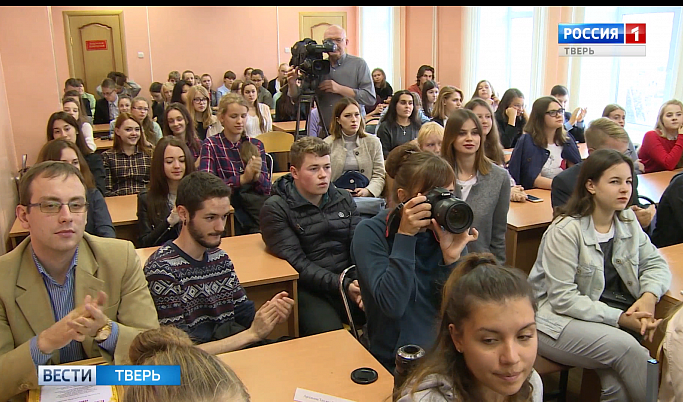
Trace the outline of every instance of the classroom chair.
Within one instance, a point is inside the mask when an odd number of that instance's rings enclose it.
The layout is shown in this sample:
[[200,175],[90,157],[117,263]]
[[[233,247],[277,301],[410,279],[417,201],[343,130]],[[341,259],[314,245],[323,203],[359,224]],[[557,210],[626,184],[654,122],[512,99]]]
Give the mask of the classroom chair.
[[367,349],[369,349],[369,342],[365,328],[358,328],[354,322],[349,303],[343,284],[344,284],[344,280],[348,273],[356,268],[356,265],[351,265],[342,271],[340,275],[340,291],[342,299],[346,314],[349,324],[350,330],[353,336]]
[[549,374],[553,373],[560,372],[560,378],[557,390],[550,392],[544,392],[543,401],[550,401],[565,402],[566,398],[568,383],[568,376],[570,367],[559,364],[545,358],[539,355],[537,355],[534,365],[534,369],[541,375]]
[[[279,131],[271,131],[266,133],[260,134],[257,138],[264,144],[264,148],[270,161],[270,167],[271,179],[273,176],[273,171],[288,171],[289,167],[289,153],[294,140],[294,136],[288,133]],[[273,157],[274,152],[278,156],[283,155],[285,158],[277,158]]]

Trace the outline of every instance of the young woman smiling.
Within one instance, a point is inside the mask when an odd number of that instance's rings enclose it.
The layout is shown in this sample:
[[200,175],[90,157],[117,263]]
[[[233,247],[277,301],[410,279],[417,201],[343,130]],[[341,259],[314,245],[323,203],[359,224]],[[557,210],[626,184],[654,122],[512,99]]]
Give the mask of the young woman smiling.
[[432,112],[432,120],[444,127],[448,118],[454,111],[462,108],[463,94],[461,90],[453,86],[446,86],[439,91]]
[[347,172],[352,171],[358,172],[366,177],[369,182],[367,186],[353,189],[349,189],[353,196],[362,197],[379,197],[383,191],[385,180],[385,170],[381,142],[377,137],[367,134],[364,130],[365,125],[361,115],[359,104],[353,98],[344,97],[338,101],[333,110],[333,119],[330,130],[330,136],[323,140],[330,145],[331,171],[330,181],[334,182]]
[[143,138],[141,125],[136,121],[130,113],[122,112],[115,121],[115,133],[113,147],[103,152],[102,157],[106,173],[107,182],[105,196],[113,196],[137,194],[146,188],[149,181],[151,161],[151,151]]
[[163,130],[164,136],[173,136],[184,142],[190,150],[194,159],[195,166],[198,166],[202,142],[197,137],[195,127],[191,116],[187,108],[181,103],[172,103],[165,109]]

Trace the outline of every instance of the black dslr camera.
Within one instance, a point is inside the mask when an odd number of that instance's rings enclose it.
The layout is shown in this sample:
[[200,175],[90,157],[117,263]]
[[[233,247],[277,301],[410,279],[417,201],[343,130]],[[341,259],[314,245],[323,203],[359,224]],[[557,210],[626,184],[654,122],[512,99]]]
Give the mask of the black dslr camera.
[[[426,219],[434,218],[439,225],[449,232],[457,234],[465,232],[471,227],[473,220],[473,212],[467,203],[459,199],[446,189],[441,187],[436,187],[425,194],[427,199],[425,202],[431,204],[431,217]],[[389,237],[396,233],[400,225],[403,203],[400,203],[398,207],[387,216],[387,229],[386,236]]]
[[298,67],[299,71],[303,73],[301,88],[304,94],[313,94],[320,83],[321,77],[330,73],[330,64],[329,60],[323,60],[323,53],[328,53],[336,51],[336,44],[330,39],[325,39],[321,45],[314,40],[307,38],[303,40],[295,43],[291,48],[292,57],[289,64],[294,67]]
[[427,203],[431,204],[431,214],[438,224],[443,227],[449,232],[458,234],[467,231],[472,224],[473,220],[473,212],[467,203],[454,196],[451,192],[444,188],[436,187],[430,191],[425,195],[427,199]]

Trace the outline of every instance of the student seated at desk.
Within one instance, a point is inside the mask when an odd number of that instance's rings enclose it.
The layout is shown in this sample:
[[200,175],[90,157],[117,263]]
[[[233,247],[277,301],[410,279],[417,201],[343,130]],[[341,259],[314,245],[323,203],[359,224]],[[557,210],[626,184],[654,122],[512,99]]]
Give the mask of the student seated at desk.
[[[585,131],[585,136],[586,144],[589,155],[596,150],[603,149],[613,149],[627,155],[628,145],[630,141],[627,133],[616,123],[607,118],[600,118],[590,122],[589,127]],[[561,172],[553,179],[551,187],[551,202],[553,208],[563,206],[567,203],[575,189],[581,168],[582,162],[575,165]],[[638,177],[637,175],[632,178],[632,196],[629,204],[635,213],[639,223],[643,228],[647,228],[650,224],[656,212],[655,206],[651,204],[645,208],[641,207],[638,196]]]
[[78,169],[71,164],[54,161],[46,161],[33,165],[22,177],[19,184],[19,204],[16,209],[17,219],[30,234],[20,245],[0,258],[3,278],[0,293],[0,400],[26,401],[25,391],[38,388],[37,366],[41,365],[66,363],[101,356],[109,363],[126,364],[130,342],[141,331],[158,327],[156,312],[136,253],[131,243],[123,240],[102,238],[85,233],[87,204],[84,180]]
[[234,271],[232,262],[226,252],[219,248],[230,209],[230,189],[221,179],[207,172],[193,172],[180,181],[176,203],[177,213],[182,223],[182,228],[176,240],[169,240],[150,256],[143,268],[152,297],[156,306],[160,324],[176,326],[184,331],[206,351],[214,355],[239,349],[265,339],[277,324],[287,320],[295,302],[284,292],[280,292],[256,311],[253,302],[249,300]]
[[[248,109],[247,101],[237,93],[230,93],[222,98],[219,103],[218,118],[224,128],[223,132],[207,138],[202,146],[199,170],[212,173],[222,179],[232,190],[231,201],[235,210],[235,234],[255,233],[259,231],[259,214],[261,207],[270,194],[271,188],[271,178],[266,162],[266,157],[263,143],[256,138],[249,138],[245,131]],[[247,148],[253,151],[253,147],[247,147],[247,142],[255,146],[257,152],[247,152]]]
[[659,203],[656,214],[656,221],[652,235],[652,242],[659,248],[677,244],[683,243],[683,172],[679,172],[673,177],[663,194]]
[[164,113],[163,126],[162,125],[164,136],[172,136],[177,138],[185,143],[191,151],[195,165],[198,166],[202,143],[197,137],[196,130],[189,112],[183,103],[176,102],[167,106]]
[[184,105],[187,103],[187,93],[192,84],[184,80],[180,80],[174,84],[171,100],[172,103],[180,103]]
[[[299,322],[301,336],[305,336],[343,328],[344,309],[340,292],[340,273],[351,264],[350,253],[351,239],[360,217],[350,194],[347,190],[338,189],[330,183],[331,167],[329,145],[317,137],[303,137],[293,143],[290,153],[290,173],[277,180],[273,189],[273,194],[263,205],[260,215],[262,237],[269,251],[279,257],[288,261],[299,274],[298,286]],[[362,304],[358,282],[346,277],[343,286],[349,297],[355,323],[365,321],[359,308]]]
[[563,110],[559,102],[554,97],[544,96],[534,102],[525,131],[516,143],[509,162],[508,169],[513,179],[525,189],[537,188],[550,189],[553,178],[563,170],[563,164],[568,167],[581,162],[581,157],[574,138],[564,131],[564,123]]
[[76,91],[83,100],[83,114],[91,119],[94,114],[96,102],[94,95],[91,94],[84,91],[84,84],[82,79],[78,78],[70,78],[65,81],[64,92],[65,94],[70,91]]
[[651,340],[660,321],[654,318],[656,303],[669,288],[671,281],[671,273],[666,262],[640,227],[633,211],[627,207],[632,193],[633,164],[631,159],[615,150],[603,149],[592,153],[582,164],[575,190],[567,204],[555,211],[555,219],[543,235],[536,260],[529,277],[539,304],[536,320],[538,329],[540,355],[554,362],[568,366],[594,369],[600,378],[602,393],[601,401],[646,401],[647,361],[650,357],[648,350],[638,342],[644,338]]
[[417,139],[417,135],[422,124],[418,116],[418,112],[419,108],[414,105],[414,98],[410,91],[406,90],[396,91],[392,97],[390,104],[386,109],[386,114],[377,128],[376,133],[382,144],[383,157],[386,159],[390,151],[401,144]]
[[525,101],[524,96],[521,91],[515,88],[509,88],[503,95],[498,106],[495,111],[495,118],[500,135],[501,144],[505,148],[514,148],[517,141],[523,133],[528,119],[525,109]]
[[535,319],[536,303],[532,289],[523,273],[517,269],[497,265],[493,255],[473,253],[462,259],[450,275],[443,288],[441,314],[435,347],[422,359],[396,393],[399,402],[424,401],[436,402],[493,401],[520,401],[543,402],[543,386],[540,376],[533,368],[536,356],[538,342]]
[[482,125],[476,115],[470,109],[460,109],[451,114],[444,132],[444,140],[442,146],[442,155],[452,166],[456,175],[455,195],[466,202],[472,209],[474,216],[472,226],[477,228],[479,235],[477,239],[469,244],[468,249],[475,252],[488,252],[493,253],[501,264],[505,264],[506,254],[505,236],[507,229],[507,216],[510,204],[510,193],[511,189],[509,175],[505,169],[491,162],[485,155]]
[[449,116],[455,111],[463,107],[463,94],[461,90],[453,86],[446,86],[438,90],[438,96],[433,107],[433,111],[431,115],[433,121],[444,127]]
[[361,220],[353,235],[351,253],[357,269],[364,310],[367,316],[369,350],[383,366],[393,373],[396,352],[399,347],[409,344],[416,344],[428,350],[436,339],[436,320],[438,313],[438,302],[435,296],[461,256],[467,253],[466,245],[477,238],[478,232],[473,227],[458,234],[453,234],[441,228],[432,217],[431,206],[424,195],[437,186],[453,191],[456,178],[452,168],[446,160],[429,152],[413,152],[414,143],[407,143],[394,149],[387,160],[387,171],[394,179],[391,196],[398,207],[380,212],[374,218]]
[[645,169],[645,173],[656,172],[666,170],[672,170],[683,167],[683,103],[678,100],[674,99],[664,103],[660,109],[655,129],[644,134],[643,141],[638,152]]
[[132,100],[131,114],[135,120],[139,122],[142,127],[145,140],[148,142],[149,146],[153,148],[162,137],[163,135],[160,125],[151,118],[149,102],[146,98],[139,96]]
[[251,137],[255,137],[260,134],[272,131],[272,118],[269,105],[259,102],[258,97],[260,91],[264,91],[269,94],[262,86],[250,81],[246,81],[240,90],[249,107],[246,120],[244,124],[247,136]]
[[41,149],[36,163],[38,163],[49,160],[56,161],[60,161],[71,164],[80,170],[83,177],[86,188],[87,216],[85,231],[90,234],[101,237],[116,238],[115,231],[107,205],[101,192],[96,188],[92,174],[81,152],[75,144],[65,139],[55,139],[44,145]]
[[250,402],[250,397],[245,386],[230,367],[223,363],[219,358],[196,347],[185,332],[170,326],[163,326],[158,329],[150,330],[140,333],[132,342],[129,353],[132,364],[137,365],[167,365],[180,367],[180,386],[165,386],[151,385],[126,387],[122,402],[185,402],[189,401],[204,402],[219,401],[242,402]]
[[200,141],[204,141],[204,139],[222,132],[223,128],[221,124],[213,114],[209,103],[210,99],[209,92],[202,85],[195,85],[188,90],[186,108],[193,114],[195,125],[195,130]]
[[83,98],[80,97],[76,91],[67,91],[62,100],[62,110],[70,114],[80,125],[81,131],[83,134],[87,144],[91,151],[96,152],[97,147],[94,141],[93,127],[90,123],[92,119],[88,120],[87,116],[80,114],[84,107]]
[[[130,96],[123,94],[124,95],[119,95],[117,103],[119,114],[124,113],[131,113],[132,102],[132,98]],[[110,122],[109,132],[110,138],[114,138],[115,134],[114,132],[115,128],[115,124],[116,120],[115,119]]]
[[151,152],[143,138],[141,125],[130,114],[124,112],[115,120],[115,134],[112,148],[105,151],[102,154],[107,180],[105,197],[136,194],[144,190],[149,182],[151,159]]
[[114,80],[107,78],[101,83],[102,93],[102,97],[96,101],[95,114],[94,112],[93,124],[108,124],[117,117],[119,113],[118,106],[118,94],[116,88],[116,84]]
[[65,112],[55,112],[49,117],[47,125],[47,142],[57,138],[63,138],[75,144],[79,148],[94,178],[97,189],[104,195],[106,191],[106,174],[101,155],[93,152],[87,145],[78,123],[72,116]]
[[[617,104],[610,104],[604,107],[602,114],[602,117],[606,117],[618,124],[622,129],[625,127],[625,109]],[[634,162],[634,166],[636,174],[642,174],[644,171],[644,166],[639,159],[638,154],[635,149],[635,147],[629,137],[629,143],[628,148],[626,155],[630,157]]]
[[434,122],[429,122],[424,124],[423,124],[418,133],[417,140],[416,138],[417,144],[422,151],[428,151],[440,156],[444,135],[444,127],[438,123]]
[[[330,179],[338,187],[346,189],[355,197],[380,197],[384,188],[385,178],[384,160],[382,153],[382,144],[378,138],[365,132],[365,124],[360,112],[360,107],[356,99],[345,97],[338,101],[333,110],[330,131],[331,135],[323,140],[330,146],[331,175]],[[366,185],[357,186],[356,181],[362,182]],[[350,180],[353,180],[353,185],[348,186]]]
[[159,246],[167,241],[176,239],[181,229],[180,221],[175,204],[178,185],[182,178],[195,171],[192,155],[186,145],[182,141],[170,136],[162,139],[155,148],[151,163],[149,187],[138,194],[137,212],[139,233],[138,243],[140,247]]

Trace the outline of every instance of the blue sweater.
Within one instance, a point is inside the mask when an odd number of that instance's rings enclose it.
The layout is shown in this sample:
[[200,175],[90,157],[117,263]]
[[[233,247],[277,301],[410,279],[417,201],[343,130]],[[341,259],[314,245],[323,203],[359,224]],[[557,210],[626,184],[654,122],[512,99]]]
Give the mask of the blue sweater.
[[[527,189],[534,188],[534,183],[541,171],[549,156],[550,151],[535,144],[530,134],[524,133],[518,140],[513,150],[508,166],[508,170],[517,183]],[[568,138],[563,147],[561,155],[563,160],[576,164],[581,162],[581,156],[573,136],[568,133]]]
[[[357,267],[358,277],[367,320],[370,352],[391,372],[393,372],[396,349],[407,344],[416,344],[428,350],[436,340],[441,291],[442,287],[456,263],[445,266],[439,244],[430,230],[412,236],[397,234],[392,239],[385,236],[387,215],[391,210],[384,210],[373,218],[363,220],[358,224],[353,237],[351,249],[353,260]],[[465,248],[463,255],[467,253]]]

